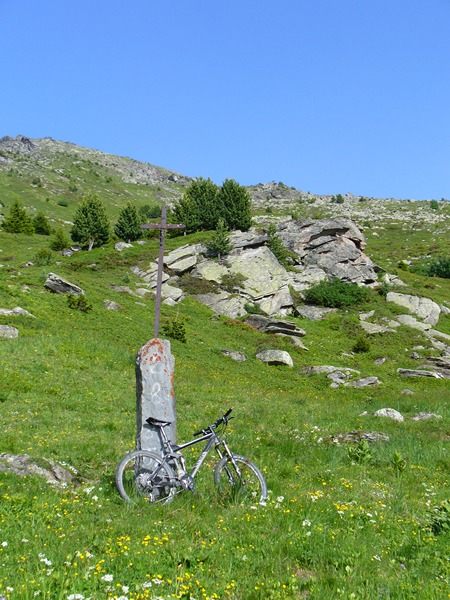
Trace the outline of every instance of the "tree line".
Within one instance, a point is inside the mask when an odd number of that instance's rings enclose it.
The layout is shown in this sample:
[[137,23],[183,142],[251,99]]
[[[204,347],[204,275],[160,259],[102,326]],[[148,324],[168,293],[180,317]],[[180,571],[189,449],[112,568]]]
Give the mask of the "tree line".
[[[247,189],[232,179],[227,179],[220,188],[210,180],[201,177],[192,182],[180,199],[176,201],[169,213],[169,222],[184,224],[187,233],[204,230],[215,230],[218,234],[217,239],[223,238],[228,230],[239,230],[247,231],[251,225],[251,198]],[[143,237],[142,224],[160,215],[160,207],[145,205],[138,209],[130,202],[121,210],[117,221],[112,229],[107,213],[106,207],[97,194],[91,194],[84,197],[75,213],[70,233],[71,240],[90,250],[94,247],[107,243],[111,237],[112,233],[120,239],[131,242]],[[71,242],[62,228],[53,229],[44,213],[39,212],[33,219],[16,199],[10,208],[9,215],[5,217],[1,225],[4,231],[11,233],[54,235],[51,247],[55,250],[60,250],[69,246]]]

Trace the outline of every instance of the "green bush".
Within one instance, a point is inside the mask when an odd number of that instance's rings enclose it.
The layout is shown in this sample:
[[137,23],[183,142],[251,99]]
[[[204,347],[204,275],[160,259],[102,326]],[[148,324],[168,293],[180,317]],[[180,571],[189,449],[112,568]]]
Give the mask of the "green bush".
[[330,281],[324,281],[312,287],[304,293],[304,299],[307,304],[310,304],[334,308],[348,307],[368,300],[370,293],[366,288],[360,287],[356,284],[343,282],[338,279],[334,279]]
[[427,275],[431,277],[438,277],[443,278],[450,279],[450,258],[438,258],[430,261],[427,268]]
[[92,305],[88,302],[83,294],[78,295],[74,294],[68,294],[67,299],[68,307],[74,310],[78,310],[82,312],[88,312],[92,310]]
[[245,309],[248,314],[261,314],[261,309],[259,305],[255,303],[246,303],[244,306]]
[[270,224],[267,231],[269,238],[267,245],[277,259],[283,266],[287,266],[288,262],[289,253],[278,234],[275,224]]
[[46,216],[42,212],[38,212],[36,216],[33,218],[33,222],[34,228],[36,234],[45,235],[49,236],[54,232]]
[[161,330],[163,334],[172,339],[177,340],[183,343],[187,342],[185,323],[185,321],[177,317],[172,320],[167,322],[162,326]]
[[56,231],[50,243],[50,248],[55,251],[61,251],[66,248],[70,247],[71,243],[70,239],[62,228],[63,227],[59,227]]
[[53,255],[52,254],[51,250],[45,248],[41,248],[35,255],[33,259],[33,261],[34,265],[39,266],[44,266],[50,264]]
[[223,275],[221,279],[221,285],[224,289],[230,293],[236,292],[238,290],[242,288],[244,284],[247,279],[243,274],[239,273],[231,274],[233,273],[228,273]]
[[179,283],[179,287],[188,294],[192,295],[196,295],[212,293],[218,293],[218,287],[215,282],[204,279],[200,279],[196,277],[189,273],[186,273],[180,276]]
[[358,337],[353,347],[352,348],[353,352],[358,353],[365,353],[369,351],[370,349],[370,344],[366,337],[361,336],[359,337]]
[[431,529],[435,535],[442,533],[448,533],[450,530],[450,500],[444,500],[440,505],[432,509],[431,518]]

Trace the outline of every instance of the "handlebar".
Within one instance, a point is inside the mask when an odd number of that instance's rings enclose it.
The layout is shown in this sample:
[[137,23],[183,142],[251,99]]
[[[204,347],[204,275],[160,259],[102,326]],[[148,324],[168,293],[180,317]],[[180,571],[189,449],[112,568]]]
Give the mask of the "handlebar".
[[199,431],[194,433],[193,435],[196,436],[207,433],[209,429],[210,432],[211,431],[216,428],[219,427],[222,423],[226,425],[231,418],[234,418],[229,416],[233,409],[231,408],[226,411],[226,412],[223,416],[218,419],[215,423]]

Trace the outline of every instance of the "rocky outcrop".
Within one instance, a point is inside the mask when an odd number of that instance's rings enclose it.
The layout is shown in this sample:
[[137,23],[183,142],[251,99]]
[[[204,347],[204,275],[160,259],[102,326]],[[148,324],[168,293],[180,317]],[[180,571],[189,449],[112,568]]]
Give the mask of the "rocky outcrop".
[[388,292],[386,297],[387,301],[392,302],[407,309],[420,318],[423,322],[432,326],[438,323],[441,310],[438,304],[430,299],[411,295],[394,292]]
[[300,263],[305,266],[317,266],[330,276],[348,282],[369,284],[375,282],[378,278],[374,265],[368,256],[363,253],[366,243],[362,233],[350,219],[338,218],[317,220],[308,219],[304,220],[291,220],[278,224],[277,229],[278,234],[286,247],[297,255]]

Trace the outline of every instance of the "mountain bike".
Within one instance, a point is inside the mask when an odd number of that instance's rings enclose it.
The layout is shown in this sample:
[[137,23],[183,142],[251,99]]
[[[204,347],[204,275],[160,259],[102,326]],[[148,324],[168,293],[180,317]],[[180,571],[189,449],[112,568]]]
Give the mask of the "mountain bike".
[[[231,407],[227,412],[214,423],[193,434],[193,439],[180,445],[172,444],[169,440],[165,429],[172,423],[150,417],[146,421],[149,426],[159,427],[163,448],[162,456],[150,451],[142,450],[135,450],[126,455],[119,464],[116,471],[116,484],[121,497],[128,502],[135,502],[144,499],[150,502],[170,503],[177,493],[186,490],[195,492],[195,477],[213,448],[217,453],[219,460],[214,470],[214,482],[221,498],[239,503],[255,503],[264,502],[268,495],[266,482],[262,474],[255,464],[245,457],[233,453],[223,438],[232,411]],[[185,457],[181,451],[202,442],[207,442],[191,470],[187,471]]]

